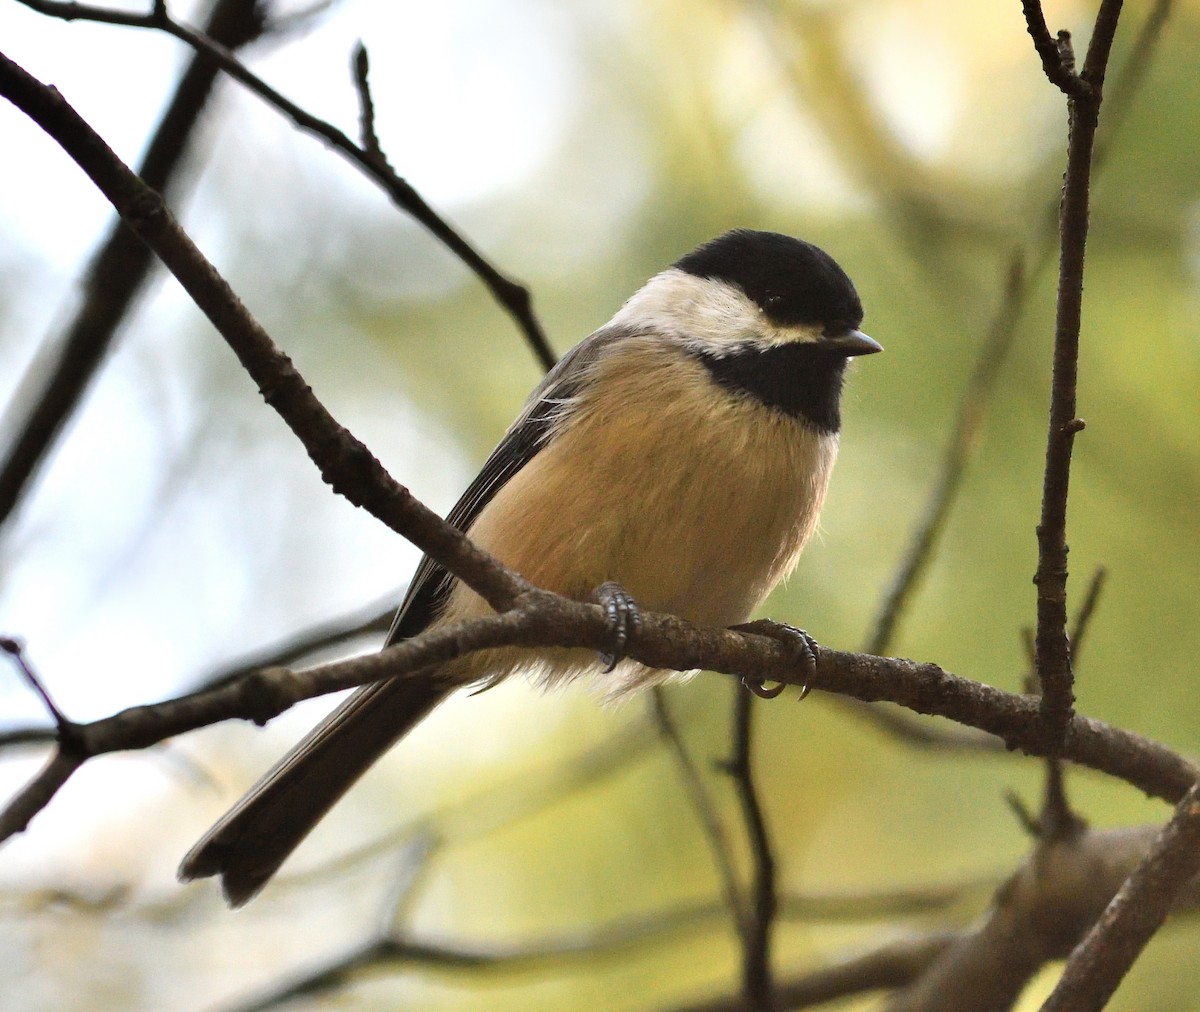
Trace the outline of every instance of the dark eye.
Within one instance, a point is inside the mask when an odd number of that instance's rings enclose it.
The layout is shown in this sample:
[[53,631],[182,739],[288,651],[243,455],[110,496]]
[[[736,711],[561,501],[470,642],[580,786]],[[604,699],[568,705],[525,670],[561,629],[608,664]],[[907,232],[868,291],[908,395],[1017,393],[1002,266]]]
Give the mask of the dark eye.
[[783,304],[784,300],[782,295],[775,293],[767,293],[763,299],[763,308],[769,310],[777,309]]

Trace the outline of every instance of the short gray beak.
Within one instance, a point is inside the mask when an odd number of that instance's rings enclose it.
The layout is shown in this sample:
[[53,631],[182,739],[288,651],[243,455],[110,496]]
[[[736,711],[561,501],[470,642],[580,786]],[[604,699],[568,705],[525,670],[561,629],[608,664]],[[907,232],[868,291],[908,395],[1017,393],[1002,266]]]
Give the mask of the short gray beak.
[[848,357],[878,353],[884,350],[880,344],[863,332],[853,329],[831,336],[823,337],[819,343],[822,347],[834,349]]

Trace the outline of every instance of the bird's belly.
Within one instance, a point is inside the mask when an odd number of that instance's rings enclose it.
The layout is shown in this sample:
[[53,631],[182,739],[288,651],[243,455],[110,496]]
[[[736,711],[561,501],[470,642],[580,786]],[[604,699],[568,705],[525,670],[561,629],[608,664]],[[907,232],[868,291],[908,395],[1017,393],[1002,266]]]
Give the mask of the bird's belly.
[[[784,414],[738,399],[699,426],[685,404],[623,413],[619,419],[585,418],[559,435],[499,491],[470,528],[472,539],[537,585],[582,600],[601,583],[613,579],[630,592],[643,609],[673,613],[699,624],[725,626],[744,621],[779,580],[788,574],[815,526],[836,452],[836,436],[817,434]],[[585,660],[583,653],[549,652],[541,657],[542,674],[554,678],[573,673]],[[446,617],[476,614],[487,607],[473,593],[460,586],[453,592]]]

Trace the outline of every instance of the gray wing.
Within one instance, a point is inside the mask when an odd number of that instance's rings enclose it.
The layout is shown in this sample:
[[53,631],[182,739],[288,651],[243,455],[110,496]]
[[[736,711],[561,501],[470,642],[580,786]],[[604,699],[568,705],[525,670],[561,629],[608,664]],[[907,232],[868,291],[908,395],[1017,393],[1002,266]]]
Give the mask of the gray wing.
[[[530,395],[522,411],[485,462],[478,474],[446,517],[448,523],[465,532],[498,491],[536,455],[569,415],[572,401],[585,383],[589,368],[610,345],[630,335],[626,330],[606,327],[593,333],[564,356]],[[425,555],[420,561],[385,642],[391,645],[413,636],[425,629],[437,615],[445,601],[452,579],[442,566]]]
[[[180,867],[182,879],[221,874],[226,897],[237,907],[254,895],[327,811],[379,756],[441,702],[450,688],[438,680],[397,678],[364,686],[355,691],[258,782],[191,850]],[[571,402],[586,381],[587,366],[622,332],[607,328],[591,336],[565,356],[533,393],[523,411],[446,519],[464,532],[501,487],[540,451],[571,409]],[[437,614],[451,580],[443,568],[425,556],[419,566],[387,640],[388,645],[421,632]]]

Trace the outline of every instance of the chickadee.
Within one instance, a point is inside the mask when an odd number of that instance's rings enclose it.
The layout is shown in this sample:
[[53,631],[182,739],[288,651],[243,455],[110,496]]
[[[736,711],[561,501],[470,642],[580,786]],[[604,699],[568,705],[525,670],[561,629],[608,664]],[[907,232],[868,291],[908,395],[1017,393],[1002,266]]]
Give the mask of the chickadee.
[[[858,329],[864,312],[853,284],[834,260],[814,245],[777,233],[735,229],[701,246],[646,282],[610,321],[574,348],[549,372],[447,518],[483,548],[542,588],[580,600],[615,582],[618,612],[633,603],[708,626],[740,625],[793,567],[816,525],[838,448],[840,395],[848,358],[881,351],[881,346]],[[255,895],[326,812],[381,755],[458,687],[496,683],[520,668],[551,685],[599,668],[594,653],[577,649],[511,648],[481,651],[438,667],[361,687],[317,726],[200,840],[180,865],[181,880],[220,874],[229,904],[239,906]],[[427,556],[420,563],[388,636],[389,646],[436,627],[491,613],[485,601]],[[620,658],[607,683],[616,692],[666,679],[671,673]]]

